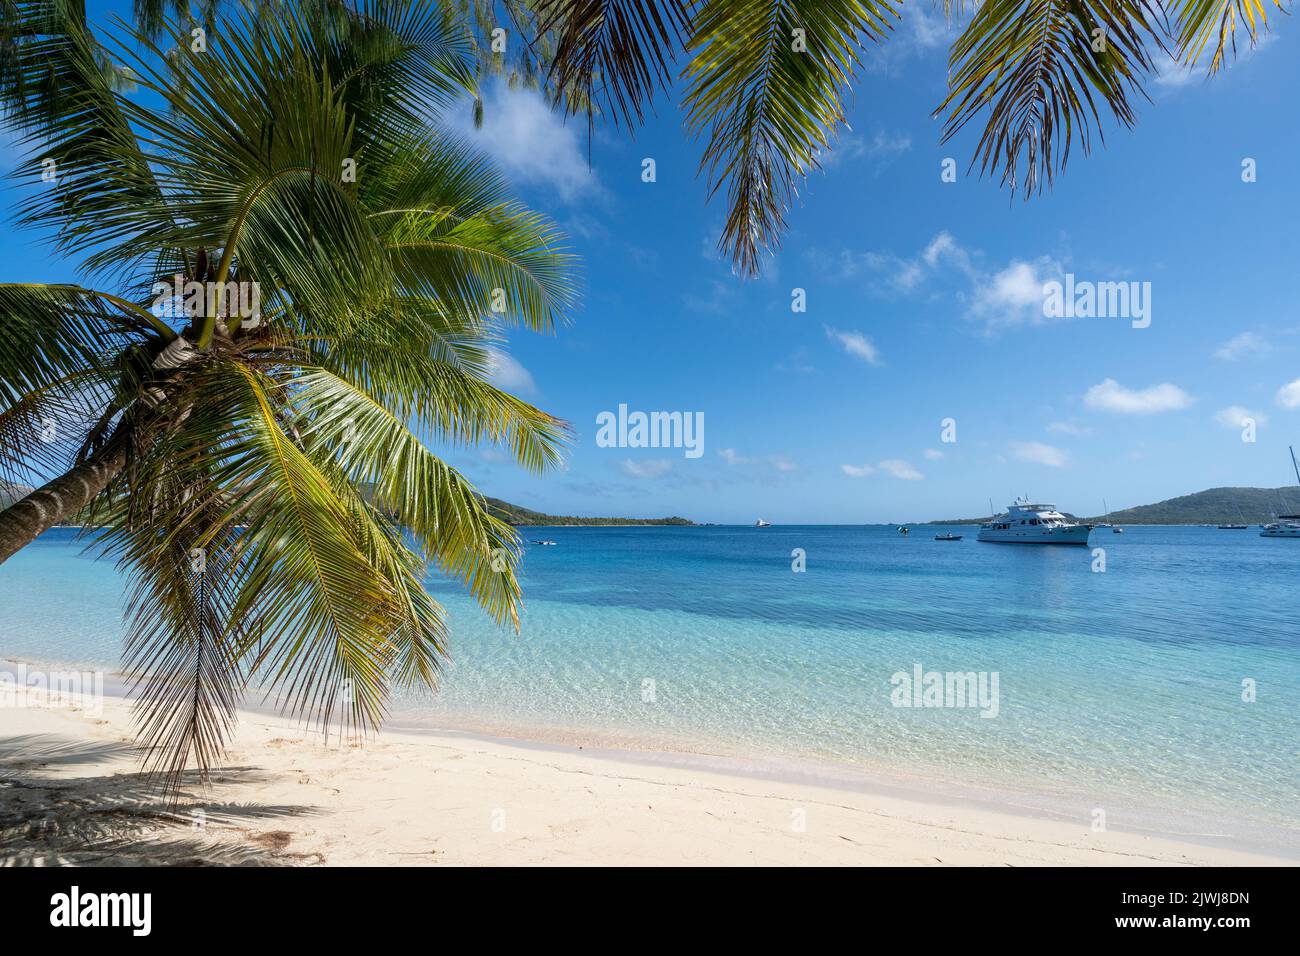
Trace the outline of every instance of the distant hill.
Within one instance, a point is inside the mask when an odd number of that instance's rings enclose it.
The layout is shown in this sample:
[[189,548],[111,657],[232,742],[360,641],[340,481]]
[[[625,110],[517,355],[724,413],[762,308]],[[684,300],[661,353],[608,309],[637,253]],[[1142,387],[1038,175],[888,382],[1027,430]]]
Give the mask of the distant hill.
[[29,494],[33,489],[28,487],[0,479],[0,508],[5,508]]
[[524,526],[564,526],[658,525],[689,526],[695,523],[682,517],[649,518],[593,517],[559,516],[549,515],[506,502],[502,500],[489,497],[485,499],[493,515],[513,525]]
[[1221,487],[1170,499],[1153,504],[1113,512],[1109,517],[1113,524],[1175,524],[1266,523],[1279,513],[1300,514],[1300,487],[1288,486],[1274,489],[1239,487]]
[[[1113,512],[1108,516],[1083,517],[1077,520],[1096,523],[1104,519],[1116,524],[1168,524],[1213,525],[1228,523],[1262,524],[1272,520],[1279,513],[1300,514],[1300,487],[1288,486],[1274,489],[1239,487],[1215,488],[1154,503]],[[988,517],[928,522],[932,524],[976,524],[987,522]]]
[[[695,523],[683,517],[647,518],[596,517],[556,516],[534,511],[499,499],[488,497],[486,501],[492,514],[513,525],[524,526],[605,526],[622,525],[691,526]],[[4,508],[26,496],[33,489],[0,479],[0,508]]]

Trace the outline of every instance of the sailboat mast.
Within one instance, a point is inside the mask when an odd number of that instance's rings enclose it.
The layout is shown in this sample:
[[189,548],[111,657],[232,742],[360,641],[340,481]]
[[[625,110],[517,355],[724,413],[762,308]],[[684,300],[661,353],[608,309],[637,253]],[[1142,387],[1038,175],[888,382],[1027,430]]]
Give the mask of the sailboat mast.
[[1300,464],[1297,463],[1296,455],[1293,446],[1288,446],[1293,460],[1293,467],[1295,471],[1298,483],[1300,483]]

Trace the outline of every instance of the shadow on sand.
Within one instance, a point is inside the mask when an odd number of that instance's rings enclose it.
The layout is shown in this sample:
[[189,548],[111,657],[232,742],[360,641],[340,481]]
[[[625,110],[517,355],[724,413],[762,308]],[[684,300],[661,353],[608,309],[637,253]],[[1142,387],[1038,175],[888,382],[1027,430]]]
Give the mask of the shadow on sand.
[[[158,789],[156,779],[139,772],[121,772],[108,775],[79,776],[65,771],[80,765],[95,765],[104,760],[138,757],[138,749],[128,744],[90,742],[52,735],[36,734],[0,737],[0,866],[81,865],[108,866],[158,865],[171,866],[301,865],[322,862],[317,856],[288,853],[289,834],[279,830],[250,836],[247,825],[258,821],[310,814],[306,807],[204,802],[197,773],[184,776],[179,794],[170,798]],[[228,787],[265,780],[265,773],[251,767],[226,767],[212,774]]]

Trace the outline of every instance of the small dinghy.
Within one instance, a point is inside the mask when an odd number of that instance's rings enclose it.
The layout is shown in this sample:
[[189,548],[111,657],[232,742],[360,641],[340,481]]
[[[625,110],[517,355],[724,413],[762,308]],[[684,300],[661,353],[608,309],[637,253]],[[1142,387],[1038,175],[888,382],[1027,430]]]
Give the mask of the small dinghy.
[[558,542],[551,540],[546,540],[534,539],[532,543],[542,546],[555,546]]
[[941,535],[936,535],[933,540],[940,541],[958,541],[962,540],[962,535],[956,535],[949,533]]

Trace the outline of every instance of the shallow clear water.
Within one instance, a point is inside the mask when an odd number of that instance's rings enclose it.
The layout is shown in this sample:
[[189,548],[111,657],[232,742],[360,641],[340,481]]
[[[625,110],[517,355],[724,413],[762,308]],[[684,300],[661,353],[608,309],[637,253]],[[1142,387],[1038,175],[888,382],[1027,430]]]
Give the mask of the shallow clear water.
[[[1300,793],[1300,634],[1297,627],[1300,542],[1259,538],[1257,531],[1132,527],[1122,535],[1094,531],[1093,543],[1106,549],[1106,571],[1095,574],[1090,549],[979,544],[968,527],[963,542],[934,542],[938,529],[919,527],[907,538],[888,527],[524,528],[524,537],[555,539],[557,547],[528,546],[524,564],[526,614],[521,636],[495,627],[454,585],[430,582],[452,614],[454,660],[439,695],[407,696],[393,703],[398,721],[633,743],[648,748],[801,758],[902,771],[923,778],[1070,796],[1080,805],[1142,806],[1150,820],[1185,812],[1202,821],[1247,821],[1294,838]],[[119,652],[121,583],[111,564],[82,557],[70,531],[51,532],[0,569],[0,656],[113,665]],[[984,719],[977,708],[898,708],[891,703],[891,676],[920,664],[924,670],[998,673],[998,716]],[[806,550],[807,572],[791,572],[793,548]],[[1241,699],[1245,678],[1256,681],[1257,701]]]

